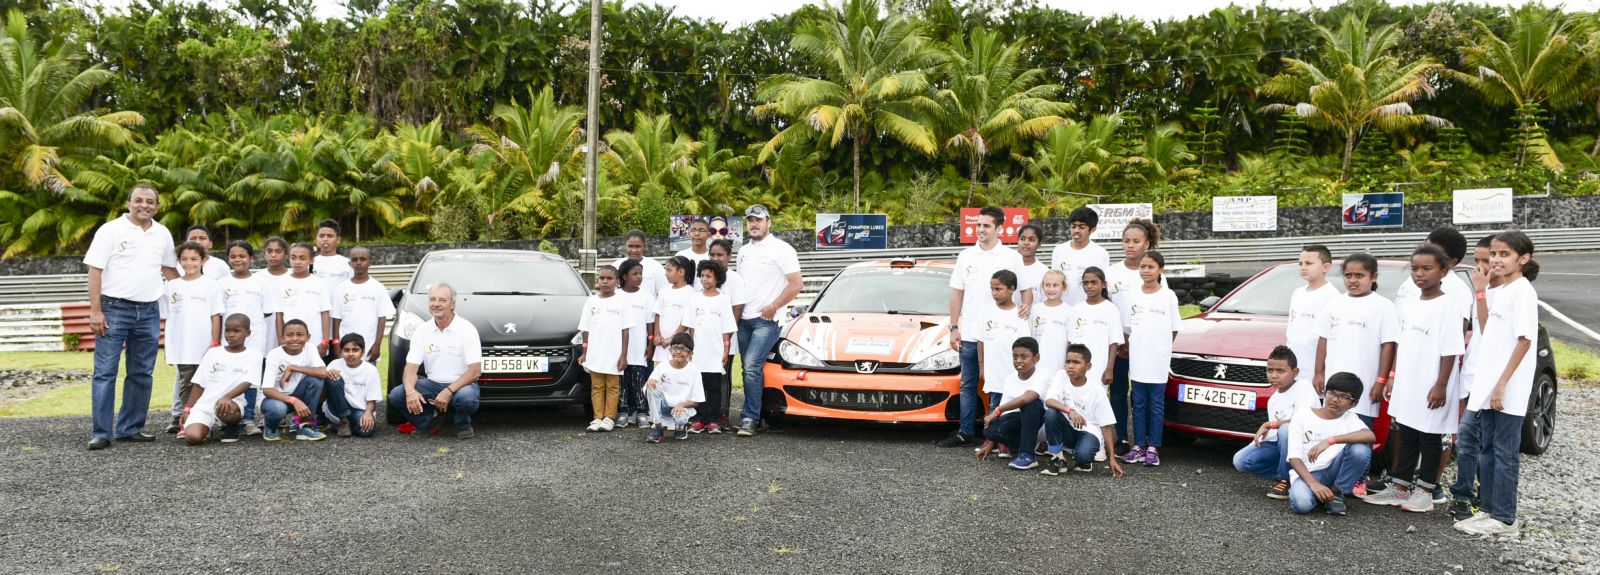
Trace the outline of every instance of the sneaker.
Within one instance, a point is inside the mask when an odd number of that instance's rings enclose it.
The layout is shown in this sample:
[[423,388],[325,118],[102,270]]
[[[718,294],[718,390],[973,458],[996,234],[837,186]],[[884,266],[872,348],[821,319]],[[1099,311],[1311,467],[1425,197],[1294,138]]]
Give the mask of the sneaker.
[[587,432],[598,432],[602,431],[603,425],[602,419],[596,419],[592,420],[586,429]]
[[276,427],[268,427],[261,430],[264,441],[275,442],[282,441],[284,440]]
[[615,421],[615,428],[626,428],[630,426],[631,420],[629,415],[620,415]]
[[722,426],[717,422],[709,422],[705,427],[706,433],[711,434],[722,434]]
[[249,436],[260,435],[262,431],[259,425],[252,419],[250,420],[246,420],[243,424],[242,435]]
[[1025,451],[1015,455],[1014,459],[1007,467],[1017,470],[1028,470],[1037,467],[1038,463],[1034,455]]
[[645,439],[645,443],[660,443],[664,434],[664,429],[657,426],[651,426],[649,431]]
[[1367,485],[1367,489],[1368,495],[1378,494],[1388,490],[1392,487],[1386,476],[1382,478],[1370,480]]
[[687,440],[690,434],[688,426],[681,425],[676,427],[674,438],[677,440]]
[[225,425],[221,433],[220,442],[223,443],[237,443],[240,439],[240,426],[236,425]]
[[1093,458],[1094,462],[1098,462],[1102,463],[1107,461],[1108,454],[1102,446],[1097,452]]
[[1342,495],[1335,495],[1334,498],[1326,503],[1326,512],[1331,515],[1342,516],[1347,514],[1347,510],[1345,500]]
[[467,427],[457,430],[456,437],[459,440],[471,439],[475,437],[475,431],[473,427],[469,426]]
[[1365,498],[1368,494],[1368,482],[1365,478],[1357,481],[1353,489],[1351,495],[1357,498]]
[[1058,453],[1045,460],[1045,467],[1041,472],[1042,475],[1053,476],[1059,475],[1064,462],[1064,460]]
[[742,420],[737,432],[737,436],[742,437],[750,437],[757,434],[756,424],[753,420],[747,419]]
[[1145,451],[1143,464],[1148,467],[1155,467],[1160,465],[1160,456],[1156,447],[1149,447]]
[[320,441],[325,439],[326,435],[311,425],[307,424],[300,427],[296,432],[296,439],[302,441]]
[[1092,472],[1094,467],[1092,462],[1086,462],[1088,463],[1075,464],[1072,471],[1086,473]]
[[1452,526],[1458,531],[1471,534],[1478,534],[1475,529],[1477,524],[1486,521],[1493,521],[1493,517],[1488,514],[1480,511],[1475,513],[1468,519],[1457,521]]
[[937,446],[942,448],[965,447],[970,447],[974,445],[973,439],[963,435],[960,431],[955,431],[944,439],[937,443]]
[[1010,450],[1007,446],[1002,445],[998,447],[995,457],[999,459],[1011,459],[1013,455]]
[[1504,535],[1514,535],[1518,533],[1523,525],[1523,521],[1519,519],[1510,524],[1503,523],[1492,518],[1482,521],[1472,526],[1474,534],[1495,536]]
[[1114,454],[1118,457],[1124,456],[1133,447],[1126,441],[1118,441],[1114,448]]
[[1288,480],[1280,480],[1275,482],[1272,488],[1267,492],[1266,496],[1271,499],[1278,500],[1289,500],[1288,490],[1290,485]]
[[1449,513],[1454,521],[1464,521],[1472,518],[1474,514],[1474,510],[1470,502],[1462,500],[1456,500],[1451,503]]
[[1379,493],[1370,493],[1365,497],[1361,499],[1369,504],[1389,506],[1399,506],[1410,498],[1411,494],[1411,490],[1406,490],[1397,486]]
[[[1400,507],[1404,510],[1409,512],[1422,513],[1431,512],[1434,508],[1434,498],[1431,492],[1413,488],[1409,493],[1407,497],[1400,503]],[[1396,490],[1390,489],[1391,492]]]
[[705,431],[706,427],[704,423],[700,421],[694,421],[689,427],[689,432],[695,434],[699,434]]
[[336,436],[342,438],[347,438],[352,436],[352,432],[350,424],[346,421],[342,421],[336,426],[335,433]]
[[1448,499],[1446,495],[1446,488],[1442,485],[1435,488],[1432,493],[1432,500],[1435,505],[1439,505],[1448,503]]
[[616,426],[615,421],[608,417],[601,420],[601,431],[608,432],[613,431]]
[[1145,456],[1144,449],[1138,446],[1133,446],[1127,451],[1123,457],[1123,462],[1130,464],[1139,463],[1143,461]]
[[1041,442],[1036,445],[1034,452],[1035,456],[1045,456],[1049,454],[1048,447],[1046,443]]
[[180,424],[180,417],[173,417],[169,425],[165,429],[166,433],[171,434],[176,434],[183,430]]

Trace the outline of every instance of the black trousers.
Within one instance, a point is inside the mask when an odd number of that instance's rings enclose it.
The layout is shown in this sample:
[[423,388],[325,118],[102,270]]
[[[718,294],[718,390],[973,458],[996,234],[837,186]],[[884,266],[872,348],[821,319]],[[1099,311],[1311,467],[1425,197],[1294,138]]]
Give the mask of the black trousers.
[[1434,482],[1438,476],[1442,453],[1442,434],[1425,433],[1398,423],[1397,430],[1399,438],[1399,460],[1397,466],[1391,473],[1391,478],[1405,485],[1415,484],[1428,489],[1436,489]]
[[1013,453],[1032,452],[1038,441],[1038,433],[1043,423],[1044,407],[1043,401],[1036,400],[1023,406],[1020,410],[1002,415],[991,425],[983,429],[984,436],[993,442],[1010,447]]
[[714,422],[719,422],[723,411],[723,399],[722,386],[724,374],[709,372],[702,372],[702,387],[706,401],[696,406],[696,413],[692,420],[708,424]]

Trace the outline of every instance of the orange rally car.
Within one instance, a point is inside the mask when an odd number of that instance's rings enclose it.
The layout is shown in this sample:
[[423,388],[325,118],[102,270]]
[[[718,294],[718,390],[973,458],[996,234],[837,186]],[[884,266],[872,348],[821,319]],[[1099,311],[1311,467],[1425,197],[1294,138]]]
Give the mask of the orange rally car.
[[946,424],[959,421],[959,355],[949,347],[949,282],[954,262],[898,259],[863,262],[849,266],[832,279],[811,305],[790,324],[764,369],[763,413],[780,416],[858,420],[892,423]]

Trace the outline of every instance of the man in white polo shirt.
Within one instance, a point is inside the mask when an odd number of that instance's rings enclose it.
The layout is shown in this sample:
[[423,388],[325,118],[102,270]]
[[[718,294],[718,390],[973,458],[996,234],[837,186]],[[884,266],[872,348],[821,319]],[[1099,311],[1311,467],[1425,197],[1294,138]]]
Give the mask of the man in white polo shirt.
[[[110,446],[112,441],[153,442],[154,436],[143,433],[152,387],[152,377],[160,335],[159,301],[164,294],[164,280],[178,277],[174,239],[168,230],[154,219],[160,203],[156,190],[147,184],[138,184],[129,191],[128,213],[99,227],[83,260],[89,267],[90,328],[96,338],[92,384],[93,432],[87,448],[96,451]],[[124,347],[127,352],[127,368],[120,411],[115,408],[115,386]]]
[[768,356],[780,337],[778,317],[787,312],[787,306],[801,291],[803,283],[797,254],[791,245],[770,233],[770,214],[765,206],[756,203],[745,210],[746,230],[750,241],[737,253],[737,270],[744,280],[747,302],[737,326],[743,364],[743,383],[744,403],[737,435],[745,437],[754,436],[760,422],[764,381],[763,369]]
[[[999,241],[1000,224],[1005,220],[1004,210],[990,205],[980,210],[976,225],[977,242],[959,253],[950,282],[950,346],[959,352],[961,368],[959,406],[959,429],[937,444],[943,447],[972,446],[979,436],[977,426],[982,407],[979,395],[980,369],[977,338],[980,330],[976,320],[967,323],[963,320],[981,317],[983,311],[996,307],[990,287],[991,275],[1000,270],[1021,271],[1023,264],[1020,254]],[[1023,294],[1023,305],[1032,305],[1032,296],[1031,292]]]
[[[449,284],[441,282],[428,291],[428,307],[433,320],[417,328],[407,353],[402,386],[393,389],[387,398],[391,408],[402,412],[415,428],[411,435],[416,438],[426,438],[432,433],[438,413],[453,413],[458,440],[473,438],[472,415],[479,409],[480,397],[477,381],[481,372],[482,354],[479,334],[472,323],[455,315],[455,290]],[[425,370],[427,378],[419,378],[419,366]]]

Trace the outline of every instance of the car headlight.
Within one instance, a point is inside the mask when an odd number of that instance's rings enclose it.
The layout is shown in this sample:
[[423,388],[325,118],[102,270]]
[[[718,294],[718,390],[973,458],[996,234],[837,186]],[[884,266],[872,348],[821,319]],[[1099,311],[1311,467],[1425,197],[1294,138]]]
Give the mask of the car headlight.
[[955,350],[945,349],[930,356],[913,365],[908,369],[916,371],[927,371],[942,372],[958,368],[960,365],[960,354]]
[[802,367],[810,367],[814,368],[823,366],[822,362],[813,354],[799,345],[787,340],[781,340],[778,347],[779,358],[786,363]]
[[423,325],[428,320],[409,311],[401,311],[395,331],[399,339],[404,339],[408,340],[412,338],[416,329]]
[[583,344],[583,332],[579,330],[573,337],[570,341],[571,345],[577,346]]

